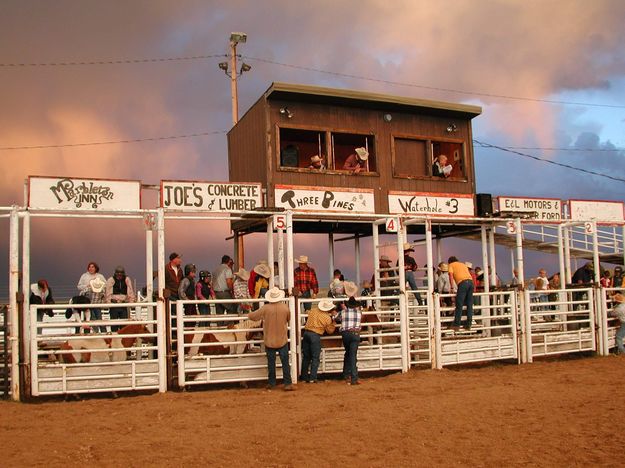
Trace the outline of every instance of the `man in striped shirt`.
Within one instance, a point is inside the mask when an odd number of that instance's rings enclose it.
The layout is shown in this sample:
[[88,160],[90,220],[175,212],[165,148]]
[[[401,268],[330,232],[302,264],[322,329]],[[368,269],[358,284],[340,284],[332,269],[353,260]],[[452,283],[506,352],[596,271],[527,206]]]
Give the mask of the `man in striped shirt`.
[[321,347],[321,336],[325,333],[330,334],[334,333],[336,327],[334,323],[332,315],[335,310],[335,305],[330,299],[324,299],[319,302],[316,308],[312,309],[308,316],[304,330],[302,340],[302,365],[301,380],[306,382],[317,383],[317,374],[320,361]]
[[[315,270],[308,265],[308,257],[303,255],[294,260],[300,265],[294,270],[294,286],[299,292],[299,297],[306,298],[316,298],[319,291],[319,286]],[[309,311],[311,308],[311,303],[304,303],[303,306],[304,310]]]

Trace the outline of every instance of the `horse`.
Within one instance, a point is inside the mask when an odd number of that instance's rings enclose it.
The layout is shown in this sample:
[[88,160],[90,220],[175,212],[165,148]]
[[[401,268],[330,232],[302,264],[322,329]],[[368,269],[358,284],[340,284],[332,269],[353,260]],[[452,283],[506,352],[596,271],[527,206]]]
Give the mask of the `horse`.
[[[88,339],[83,339],[69,340],[61,344],[60,351],[75,351],[77,352],[59,354],[61,362],[70,364],[81,363],[112,362],[118,362],[127,360],[128,356],[127,348],[133,348],[135,344],[139,345],[144,342],[149,343],[154,343],[154,337],[124,337],[123,335],[149,334],[150,332],[145,325],[139,324],[130,324],[125,326],[112,335]],[[110,348],[110,352],[93,352],[89,350]]]
[[[199,354],[214,355],[243,354],[249,350],[249,344],[244,342],[250,340],[255,331],[235,331],[239,329],[252,329],[260,327],[262,321],[254,321],[247,319],[237,324],[229,326],[226,331],[218,333],[211,332],[204,328],[195,328],[197,333],[183,335],[185,344],[197,345],[185,348],[185,354],[191,357]],[[232,344],[219,345],[219,343],[230,343]]]

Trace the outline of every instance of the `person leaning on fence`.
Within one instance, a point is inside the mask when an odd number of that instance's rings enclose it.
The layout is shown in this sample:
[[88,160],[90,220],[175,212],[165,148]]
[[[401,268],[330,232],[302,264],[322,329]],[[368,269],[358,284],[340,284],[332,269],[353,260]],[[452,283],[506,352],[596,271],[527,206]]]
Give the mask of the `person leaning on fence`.
[[254,293],[253,297],[257,299],[264,297],[264,296],[269,288],[269,279],[271,275],[271,270],[267,264],[259,264],[254,267],[254,272],[256,273],[256,277],[254,287]]
[[450,328],[456,331],[460,329],[463,312],[463,308],[466,304],[467,314],[467,319],[464,325],[464,329],[471,330],[473,311],[473,299],[474,283],[472,277],[466,264],[458,261],[457,257],[453,256],[448,258],[448,266],[452,287],[456,292],[454,320]]
[[[298,295],[303,298],[316,298],[319,291],[319,286],[315,270],[308,265],[308,257],[303,255],[295,259],[295,263],[298,263],[298,267],[294,271],[294,285]],[[307,311],[311,309],[311,303],[304,303],[303,308]]]
[[[404,255],[404,262],[405,278],[409,285],[410,291],[412,291],[419,305],[423,304],[422,303],[422,299],[420,294],[417,290],[417,285],[415,276],[418,266],[415,259],[411,255],[414,251],[413,246],[409,243],[404,243],[403,247]],[[398,261],[397,264],[398,267]]]
[[[196,284],[195,288],[195,296],[197,300],[208,300],[215,299],[215,294],[213,290],[212,283],[212,274],[205,270],[199,271],[199,280]],[[208,315],[210,310],[209,304],[198,304],[198,310],[200,315]],[[209,325],[206,321],[202,325]]]
[[[31,291],[29,302],[32,305],[38,305],[55,304],[50,287],[47,280],[41,279],[30,285]],[[43,322],[44,314],[54,318],[54,312],[50,309],[45,310],[43,309],[37,309],[37,322]]]
[[617,293],[612,296],[612,300],[615,305],[610,313],[611,316],[617,318],[620,324],[619,328],[616,333],[615,342],[616,340],[617,349],[616,353],[621,356],[625,355],[625,348],[624,344],[625,334],[625,297],[622,293]]
[[[234,299],[251,299],[249,291],[248,284],[250,273],[246,270],[244,268],[240,268],[234,275],[234,286],[233,284]],[[245,313],[249,312],[252,308],[250,303],[238,303],[238,313]]]
[[[436,289],[438,293],[443,295],[447,295],[451,293],[451,284],[448,265],[447,263],[441,262],[438,266],[439,273],[438,273],[436,281]],[[447,307],[451,307],[453,302],[451,297],[443,297],[441,300],[442,304]]]
[[[178,294],[179,299],[184,300],[196,300],[195,289],[196,266],[193,264],[187,264],[184,268],[185,275],[179,285]],[[184,315],[198,315],[197,309],[195,304],[184,304]]]
[[[227,255],[223,255],[220,264],[213,273],[213,282],[216,298],[217,299],[233,299],[234,275],[232,269],[234,262],[232,258]],[[225,304],[221,303],[215,303],[216,314],[225,314],[228,312],[236,313],[238,308],[236,304],[229,303]]]
[[335,311],[335,305],[330,299],[323,299],[309,313],[304,329],[302,337],[302,355],[301,380],[305,382],[316,383],[320,360],[321,348],[321,337],[325,332],[329,335],[334,333],[336,326],[333,320],[332,312]]
[[276,386],[276,352],[279,356],[282,366],[284,390],[289,391],[294,390],[292,383],[289,359],[288,326],[290,319],[290,311],[288,306],[283,301],[285,297],[284,291],[274,287],[267,291],[265,298],[268,302],[257,310],[249,313],[248,318],[255,321],[263,320],[263,334],[268,366],[268,384],[267,388],[270,390]]
[[165,281],[166,289],[169,293],[169,298],[172,302],[178,299],[178,290],[180,283],[184,277],[181,265],[182,260],[180,254],[174,252],[170,254],[169,259],[170,259],[165,268]]
[[341,321],[340,330],[345,351],[343,363],[343,377],[348,384],[353,385],[358,385],[361,383],[358,377],[357,362],[357,354],[360,341],[360,335],[362,316],[361,303],[354,298],[358,293],[358,287],[352,282],[345,282],[345,290],[346,294],[349,298],[346,304],[346,308],[337,314],[337,321]]
[[[112,277],[108,279],[106,284],[105,303],[134,303],[136,298],[131,279],[127,276],[123,266],[117,266]],[[129,317],[129,312],[127,307],[111,307],[109,311],[111,320],[127,320]],[[122,327],[118,325],[111,325],[111,331],[115,332]]]
[[[80,295],[87,297],[91,304],[99,304],[104,302],[106,279],[99,271],[100,270],[99,265],[95,262],[92,261],[88,263],[86,272],[82,274],[77,285],[78,290]],[[90,309],[90,319],[98,321],[102,320],[101,309],[96,307]],[[95,329],[106,333],[106,327],[95,327]]]
[[343,170],[349,171],[353,174],[357,174],[361,172],[368,172],[368,165],[367,161],[369,157],[368,151],[363,147],[358,147],[360,148],[355,148],[354,153],[348,156],[345,161],[343,166]]

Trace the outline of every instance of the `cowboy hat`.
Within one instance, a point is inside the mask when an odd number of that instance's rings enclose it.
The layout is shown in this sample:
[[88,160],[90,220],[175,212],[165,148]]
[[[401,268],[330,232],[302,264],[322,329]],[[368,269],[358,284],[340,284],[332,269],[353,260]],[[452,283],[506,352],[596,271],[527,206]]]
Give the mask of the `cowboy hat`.
[[91,290],[95,293],[99,293],[103,291],[105,287],[106,284],[101,278],[97,277],[93,279],[92,279],[89,283]]
[[285,292],[277,287],[273,287],[268,290],[265,295],[265,299],[270,303],[275,303],[281,301],[285,296]]
[[368,151],[363,147],[360,147],[355,149],[356,154],[357,154],[359,159],[363,161],[365,161],[368,159],[369,155]]
[[243,268],[241,268],[234,274],[243,280],[246,281],[248,281],[250,277],[250,273],[245,269]]
[[254,267],[253,271],[258,275],[265,278],[269,278],[270,275],[271,277],[271,271],[269,267],[265,264],[259,264]]
[[410,251],[414,252],[414,248],[413,248],[412,244],[409,243],[405,243],[404,242],[403,247],[404,252],[409,251]]
[[310,158],[311,163],[313,163],[322,162],[323,160],[319,155],[315,155]]
[[625,301],[625,297],[624,295],[620,293],[616,293],[611,297],[613,302],[624,303]]
[[449,271],[448,264],[443,262],[439,264],[439,269],[443,272],[447,272]]
[[335,305],[331,300],[327,299],[322,299],[318,304],[317,306],[319,310],[326,312],[330,311],[335,308]]
[[393,261],[386,255],[382,255],[379,260],[382,262],[387,262],[389,263]]
[[346,302],[346,306],[349,308],[361,307],[363,305],[353,297],[350,297],[348,301]]
[[469,269],[473,269],[473,264],[470,262],[465,262],[466,267]]
[[344,282],[344,286],[345,294],[349,297],[353,297],[357,295],[358,293],[358,286],[354,283],[350,281],[346,281]]
[[298,263],[307,264],[309,260],[308,257],[309,256],[302,255],[295,259],[294,258],[294,263]]

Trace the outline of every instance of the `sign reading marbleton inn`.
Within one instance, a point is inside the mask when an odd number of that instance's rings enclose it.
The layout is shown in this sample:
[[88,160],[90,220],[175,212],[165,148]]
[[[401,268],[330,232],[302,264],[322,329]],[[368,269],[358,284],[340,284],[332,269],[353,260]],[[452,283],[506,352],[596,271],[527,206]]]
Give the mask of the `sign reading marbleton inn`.
[[473,217],[475,214],[473,195],[467,194],[456,194],[417,192],[390,191],[388,196],[389,210],[390,214],[409,214],[427,216]]
[[82,211],[94,211],[139,210],[141,202],[140,192],[142,187],[139,181],[130,181],[57,177],[29,176],[28,206],[32,209],[42,209]]
[[285,210],[302,211],[371,213],[375,212],[374,197],[373,190],[367,189],[350,189],[283,185],[275,185],[275,206],[284,208]]
[[244,183],[185,181],[161,181],[161,207],[168,209],[191,211],[204,211],[230,213],[232,212],[249,211],[262,207],[262,185],[258,183]]

